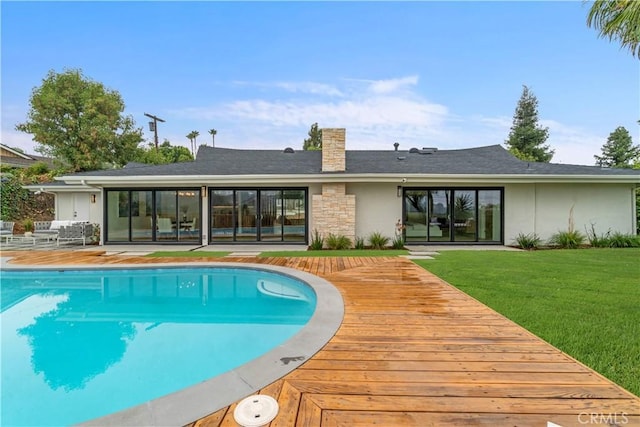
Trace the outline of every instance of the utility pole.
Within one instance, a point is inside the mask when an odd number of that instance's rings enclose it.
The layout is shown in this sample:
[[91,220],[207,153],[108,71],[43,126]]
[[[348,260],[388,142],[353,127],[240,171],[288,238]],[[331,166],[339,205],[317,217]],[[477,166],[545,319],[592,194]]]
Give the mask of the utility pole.
[[158,150],[158,141],[157,126],[157,122],[164,122],[166,121],[162,119],[153,115],[146,113],[144,113],[144,115],[154,120],[149,122],[149,129],[154,132],[154,139],[156,151]]

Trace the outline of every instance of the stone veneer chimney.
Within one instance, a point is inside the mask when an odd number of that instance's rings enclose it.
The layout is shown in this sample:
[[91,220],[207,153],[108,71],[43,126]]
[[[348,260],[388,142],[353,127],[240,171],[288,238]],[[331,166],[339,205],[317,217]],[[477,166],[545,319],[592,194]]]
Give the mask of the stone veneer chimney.
[[322,131],[322,172],[345,172],[345,139],[346,132],[345,128],[324,128]]
[[[312,211],[313,229],[318,231],[325,238],[330,234],[348,237],[353,244],[355,240],[355,221],[356,205],[355,195],[346,194],[346,183],[340,182],[324,182],[322,186],[322,193],[312,195]],[[322,129],[322,172],[346,172],[345,147],[345,136],[346,132],[344,128]]]

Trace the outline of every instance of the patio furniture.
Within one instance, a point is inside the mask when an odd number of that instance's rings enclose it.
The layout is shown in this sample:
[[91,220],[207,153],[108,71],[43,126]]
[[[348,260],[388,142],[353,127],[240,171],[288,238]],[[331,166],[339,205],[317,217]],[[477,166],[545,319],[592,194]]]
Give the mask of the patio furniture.
[[29,243],[35,247],[38,242],[45,241],[49,242],[50,240],[48,236],[46,236],[31,234],[33,235],[16,235],[4,236],[6,244],[14,243],[18,244]]
[[57,239],[57,245],[59,246],[61,241],[82,241],[84,247],[88,241],[90,241],[93,235],[93,225],[85,223],[77,223],[67,226],[61,226],[59,229]]
[[60,227],[73,225],[77,221],[69,220],[55,220],[51,221],[34,221],[34,235],[37,235],[41,237],[47,237],[47,239],[56,239],[58,236]]
[[15,223],[16,222],[6,221],[1,221],[0,219],[0,237],[5,237],[7,238],[13,236],[13,231]]

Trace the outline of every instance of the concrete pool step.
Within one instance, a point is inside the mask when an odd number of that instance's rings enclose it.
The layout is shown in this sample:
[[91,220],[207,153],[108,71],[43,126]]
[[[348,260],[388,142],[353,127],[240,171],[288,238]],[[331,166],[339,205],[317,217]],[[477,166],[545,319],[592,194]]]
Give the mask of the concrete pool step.
[[225,256],[228,257],[255,257],[259,255],[260,255],[261,251],[241,251],[237,252],[233,252]]
[[410,250],[408,255],[403,255],[402,257],[409,259],[434,259],[435,256],[439,255],[439,253],[435,251],[415,250]]

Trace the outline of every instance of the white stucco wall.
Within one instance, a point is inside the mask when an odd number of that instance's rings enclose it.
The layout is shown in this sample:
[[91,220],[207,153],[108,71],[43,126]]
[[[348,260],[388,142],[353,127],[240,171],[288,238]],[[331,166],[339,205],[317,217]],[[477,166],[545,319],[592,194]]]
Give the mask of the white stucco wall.
[[568,230],[570,216],[573,220],[574,229],[585,234],[587,230],[591,231],[592,223],[597,234],[603,234],[610,230],[628,234],[634,233],[635,205],[634,187],[630,185],[576,184],[510,184],[505,186],[505,243],[510,245],[519,233],[527,234],[535,233],[545,241],[556,232]]
[[377,231],[393,240],[395,233],[395,225],[398,220],[402,218],[402,197],[397,197],[397,185],[386,183],[355,183],[347,185],[347,194],[356,194],[356,236],[367,239],[370,234]]

